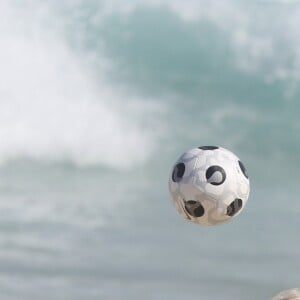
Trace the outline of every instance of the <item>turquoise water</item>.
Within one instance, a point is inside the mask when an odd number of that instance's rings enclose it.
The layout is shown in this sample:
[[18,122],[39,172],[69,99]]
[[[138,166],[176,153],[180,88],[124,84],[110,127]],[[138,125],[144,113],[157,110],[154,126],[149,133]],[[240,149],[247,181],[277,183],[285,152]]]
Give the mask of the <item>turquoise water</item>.
[[[268,299],[279,291],[299,285],[300,210],[299,195],[300,128],[299,113],[300,45],[299,41],[300,3],[295,1],[192,1],[185,3],[174,1],[63,1],[5,1],[0,2],[0,163],[0,299],[113,299],[202,299]],[[251,194],[246,208],[234,221],[222,226],[207,228],[188,223],[179,216],[169,200],[167,182],[173,163],[184,150],[201,145],[219,145],[236,152],[247,168],[251,183]]]

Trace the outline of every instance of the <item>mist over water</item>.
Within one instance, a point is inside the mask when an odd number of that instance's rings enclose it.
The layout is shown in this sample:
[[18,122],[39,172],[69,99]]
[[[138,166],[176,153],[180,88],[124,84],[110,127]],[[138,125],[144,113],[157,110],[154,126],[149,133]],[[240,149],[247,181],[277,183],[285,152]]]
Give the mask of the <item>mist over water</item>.
[[[299,238],[298,164],[300,157],[299,128],[299,72],[300,44],[298,39],[300,8],[298,1],[191,1],[187,2],[151,0],[126,3],[122,1],[4,1],[0,3],[0,180],[0,296],[4,299],[146,299],[246,299],[267,299],[282,289],[298,286]],[[167,182],[173,163],[184,150],[201,145],[219,145],[234,151],[245,164],[251,179],[251,194],[246,208],[237,219],[228,224],[214,228],[204,228],[188,223],[178,215],[169,200]]]

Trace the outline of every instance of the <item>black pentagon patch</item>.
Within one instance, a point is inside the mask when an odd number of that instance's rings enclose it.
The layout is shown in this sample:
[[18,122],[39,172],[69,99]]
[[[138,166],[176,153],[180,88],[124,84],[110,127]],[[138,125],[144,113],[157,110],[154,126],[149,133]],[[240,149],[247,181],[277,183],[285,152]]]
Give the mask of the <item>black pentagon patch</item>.
[[172,180],[175,182],[180,182],[184,174],[185,170],[185,164],[181,162],[177,164],[176,164],[173,170],[172,175]]
[[220,147],[214,146],[202,146],[198,147],[199,149],[204,150],[215,150],[219,148]]
[[243,203],[242,199],[238,199],[238,198],[234,200],[227,208],[227,215],[231,217],[232,217],[242,208],[243,204]]
[[206,178],[209,183],[213,185],[219,185],[223,184],[226,178],[226,174],[225,170],[221,167],[217,165],[215,165],[210,167],[209,167],[206,172]]
[[188,213],[192,216],[198,218],[203,216],[205,212],[204,208],[199,201],[189,200],[185,202],[185,208]]
[[245,167],[241,161],[239,160],[238,162],[241,170],[244,175],[247,179],[249,178]]

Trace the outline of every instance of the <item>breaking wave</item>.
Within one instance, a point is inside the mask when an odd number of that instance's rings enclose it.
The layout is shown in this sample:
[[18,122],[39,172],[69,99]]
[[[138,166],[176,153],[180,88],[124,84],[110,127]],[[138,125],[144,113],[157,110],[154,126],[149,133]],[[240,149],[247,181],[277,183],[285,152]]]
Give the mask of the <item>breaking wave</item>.
[[[155,140],[159,133],[151,128],[147,117],[158,109],[156,103],[140,106],[138,96],[127,95],[126,90],[118,86],[111,85],[105,81],[105,61],[101,70],[98,65],[102,58],[97,58],[98,64],[97,75],[92,69],[84,52],[79,54],[74,51],[62,34],[52,28],[45,27],[41,20],[31,19],[24,9],[11,5],[8,1],[1,4],[1,19],[6,26],[1,30],[0,55],[0,139],[1,143],[0,152],[0,160],[4,162],[10,160],[20,158],[55,161],[69,161],[79,165],[102,164],[111,166],[126,167],[145,161],[153,149]],[[51,16],[50,11],[46,11],[47,19]],[[42,19],[41,14],[37,16]]]

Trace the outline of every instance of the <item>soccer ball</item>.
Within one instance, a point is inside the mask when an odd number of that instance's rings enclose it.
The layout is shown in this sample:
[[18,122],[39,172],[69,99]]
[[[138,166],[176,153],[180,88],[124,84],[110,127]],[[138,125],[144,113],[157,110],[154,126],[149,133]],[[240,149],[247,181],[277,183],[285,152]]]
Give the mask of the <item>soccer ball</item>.
[[169,188],[170,194],[176,209],[184,217],[193,223],[205,225],[215,225],[225,223],[238,215],[246,205],[249,196],[250,188],[248,175],[244,166],[237,156],[228,150],[220,147],[212,146],[201,146],[203,147],[194,148],[182,154],[173,167],[169,180]]

